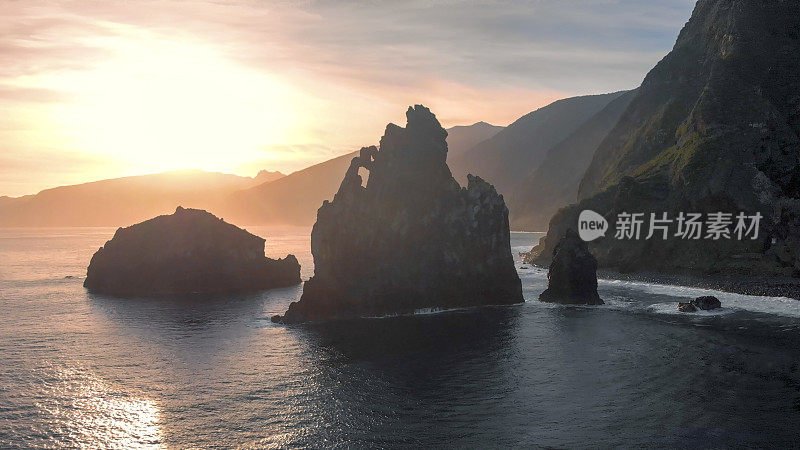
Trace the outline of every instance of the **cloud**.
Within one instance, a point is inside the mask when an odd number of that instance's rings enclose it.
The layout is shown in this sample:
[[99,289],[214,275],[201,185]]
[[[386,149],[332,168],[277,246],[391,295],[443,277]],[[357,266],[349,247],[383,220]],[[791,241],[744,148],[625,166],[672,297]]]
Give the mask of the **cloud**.
[[[667,52],[691,9],[691,1],[677,0],[656,2],[551,0],[514,2],[313,2],[302,8],[306,15],[297,15],[291,25],[276,24],[272,31],[281,35],[290,47],[292,58],[306,69],[335,76],[344,81],[407,87],[422,77],[433,76],[479,87],[539,88],[572,92],[590,89],[616,90],[637,85],[646,71]],[[254,64],[266,64],[276,56],[270,47],[251,47],[245,54]],[[256,43],[265,23],[253,16],[254,24],[242,24]]]
[[[695,3],[691,0],[520,0],[516,1],[430,0],[391,1],[387,0],[225,1],[159,1],[117,2],[78,0],[68,2],[0,2],[0,109],[7,119],[0,119],[0,130],[7,134],[19,127],[12,144],[0,142],[5,150],[30,158],[41,146],[25,146],[25,139],[36,132],[30,128],[52,103],[68,111],[75,94],[68,85],[51,86],[41,80],[92,70],[120,56],[120,45],[135,46],[138,40],[213,48],[220,58],[253,72],[266,74],[291,89],[305,122],[303,129],[291,134],[301,140],[273,148],[274,153],[252,164],[275,163],[267,169],[287,171],[376,142],[389,120],[402,124],[406,106],[421,102],[431,107],[446,127],[483,120],[501,125],[560,97],[614,91],[636,87],[650,68],[668,52]],[[28,168],[27,176],[46,184],[58,179],[54,171],[72,171],[67,150],[64,162],[56,167]],[[0,167],[0,193],[10,192],[1,182],[12,177],[10,166]],[[87,167],[76,152],[74,167]],[[301,149],[290,162],[288,148]]]
[[0,84],[0,102],[6,103],[13,102],[53,103],[63,102],[69,99],[68,95],[58,90],[42,88],[21,87],[9,86]]
[[87,39],[107,32],[104,28],[93,23],[91,19],[78,14],[71,14],[52,6],[34,6],[34,2],[1,2],[0,8],[0,81],[6,81],[17,77],[34,75],[46,72],[84,69],[105,57],[110,56],[108,51],[101,47],[90,45]]
[[[646,71],[668,51],[694,3],[687,0],[666,0],[650,2],[627,0],[540,0],[511,2],[429,1],[392,2],[388,1],[230,2],[76,2],[32,8],[26,3],[3,4],[4,13],[16,23],[0,33],[3,42],[12,42],[0,48],[2,60],[23,59],[26,67],[5,68],[16,71],[87,63],[87,59],[102,57],[102,49],[89,46],[81,37],[112,32],[107,23],[126,24],[172,37],[199,39],[220,47],[233,58],[261,70],[314,74],[332,82],[388,89],[416,86],[431,76],[477,87],[506,87],[581,92],[598,90],[611,91],[638,85]],[[30,36],[25,45],[21,36]],[[25,53],[27,58],[14,58]]]

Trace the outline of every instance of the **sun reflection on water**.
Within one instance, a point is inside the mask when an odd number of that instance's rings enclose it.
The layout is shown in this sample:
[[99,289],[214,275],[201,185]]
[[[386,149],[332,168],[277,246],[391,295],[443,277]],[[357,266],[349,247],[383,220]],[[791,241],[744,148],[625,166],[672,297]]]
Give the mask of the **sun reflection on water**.
[[154,401],[118,390],[89,371],[77,368],[64,368],[57,371],[57,375],[44,381],[45,389],[48,393],[44,398],[46,403],[36,404],[54,418],[53,439],[60,445],[85,448],[146,448],[162,446],[161,411]]

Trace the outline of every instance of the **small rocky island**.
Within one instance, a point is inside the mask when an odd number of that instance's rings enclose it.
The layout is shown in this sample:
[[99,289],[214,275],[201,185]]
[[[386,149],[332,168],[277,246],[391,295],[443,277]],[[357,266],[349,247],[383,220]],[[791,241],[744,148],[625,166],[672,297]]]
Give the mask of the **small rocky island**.
[[[374,316],[411,313],[419,309],[514,304],[523,302],[521,285],[511,253],[508,211],[503,198],[492,185],[475,176],[469,176],[467,188],[462,188],[453,177],[446,162],[447,153],[446,132],[428,108],[418,105],[408,109],[406,129],[389,123],[378,147],[365,147],[352,161],[332,202],[323,202],[312,231],[311,246],[316,273],[305,285],[301,299],[291,304],[285,315],[272,317],[275,322],[292,323],[338,318]],[[366,187],[359,171],[369,172]]]
[[203,210],[179,208],[171,215],[163,215],[116,231],[114,237],[98,250],[91,259],[84,285],[91,292],[116,295],[152,295],[198,293],[225,293],[248,292],[300,284],[299,263],[293,254],[277,260],[264,257],[265,240],[233,225]]
[[553,303],[599,305],[604,304],[597,291],[597,261],[589,251],[586,244],[573,229],[568,228],[565,234],[557,244],[554,250],[548,274],[548,288],[539,296],[539,300]]

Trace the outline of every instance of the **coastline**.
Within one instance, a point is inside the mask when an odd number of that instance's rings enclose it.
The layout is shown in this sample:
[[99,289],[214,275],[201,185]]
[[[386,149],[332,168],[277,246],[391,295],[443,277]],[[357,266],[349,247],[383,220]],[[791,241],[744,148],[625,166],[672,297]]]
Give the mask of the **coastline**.
[[[622,273],[612,269],[598,268],[597,273],[598,279],[625,281],[632,281],[705,289],[709,289],[738,294],[775,297],[784,297],[800,301],[800,279],[783,276],[722,275],[701,275],[666,273],[651,271],[643,271],[632,273]],[[531,263],[527,265],[547,270],[548,267],[539,263]]]
[[[695,274],[662,272],[647,270],[625,273],[609,268],[597,268],[597,279],[644,282],[662,285],[671,285],[685,287],[714,290],[738,294],[759,296],[784,297],[800,301],[800,279],[787,276],[755,275],[732,274],[728,275],[718,274],[701,275]],[[531,253],[522,251],[519,255],[523,257],[523,264],[548,270],[549,259],[545,265],[538,261],[526,263],[524,258]]]
[[622,273],[609,269],[598,269],[597,274],[599,279],[645,282],[666,285],[674,285],[705,289],[710,289],[738,294],[789,298],[800,301],[800,279],[788,277],[765,277],[737,275],[701,275],[674,274],[645,271],[634,273]]

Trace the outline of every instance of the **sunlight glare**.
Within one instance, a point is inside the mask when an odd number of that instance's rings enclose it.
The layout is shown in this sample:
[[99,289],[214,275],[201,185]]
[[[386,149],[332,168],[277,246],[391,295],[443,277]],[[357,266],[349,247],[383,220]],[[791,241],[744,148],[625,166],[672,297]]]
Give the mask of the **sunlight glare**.
[[52,428],[59,431],[54,437],[60,447],[75,447],[78,443],[85,448],[125,448],[160,447],[163,440],[161,410],[153,400],[136,396],[114,389],[87,369],[72,367],[64,367],[56,372],[55,376],[46,378],[45,388],[48,393],[38,405],[42,413],[53,420]]
[[298,103],[292,91],[275,77],[243,67],[228,59],[214,48],[178,41],[168,41],[135,31],[129,31],[120,37],[96,39],[92,44],[111,49],[115,55],[90,70],[48,74],[47,79],[26,81],[57,88],[69,93],[72,99],[67,105],[53,110],[51,117],[53,124],[74,147],[82,151],[109,156],[139,171],[147,172],[191,168],[231,172],[244,162],[264,156],[263,147],[290,142],[297,117],[293,105]]

